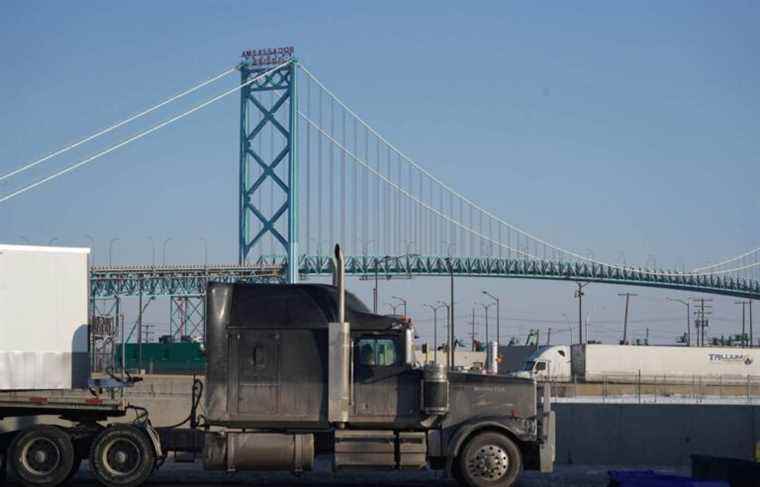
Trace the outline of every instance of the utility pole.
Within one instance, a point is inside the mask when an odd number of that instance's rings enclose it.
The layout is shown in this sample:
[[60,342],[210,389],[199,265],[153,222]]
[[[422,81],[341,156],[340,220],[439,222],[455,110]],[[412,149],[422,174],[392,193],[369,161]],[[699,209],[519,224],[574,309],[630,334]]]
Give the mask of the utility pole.
[[646,333],[645,344],[648,345],[649,345],[649,327],[646,328]]
[[576,282],[578,288],[575,292],[574,297],[578,299],[579,306],[578,309],[578,322],[579,344],[583,344],[583,330],[582,307],[582,299],[584,295],[583,288],[587,286],[589,283]]
[[630,297],[636,297],[638,294],[627,292],[625,293],[619,293],[618,296],[625,296],[625,304],[624,323],[622,343],[624,346],[627,342],[627,330],[629,310],[629,301]]
[[742,324],[741,339],[742,346],[746,346],[746,331],[745,310],[746,310],[745,306],[750,303],[750,301],[742,300],[740,301],[735,301],[734,304],[741,305],[742,311],[741,316],[742,320]]
[[697,308],[694,312],[695,316],[695,326],[697,329],[698,343],[701,347],[705,345],[705,328],[710,325],[708,318],[712,310],[711,305],[705,305],[705,303],[709,303],[713,299],[696,298],[692,300],[697,303]]
[[497,345],[500,345],[500,299],[495,296],[484,290],[481,292],[495,301],[496,307],[497,330],[496,331]]
[[547,340],[546,345],[549,346],[551,341],[551,335],[552,329],[550,326],[548,329],[547,336]]

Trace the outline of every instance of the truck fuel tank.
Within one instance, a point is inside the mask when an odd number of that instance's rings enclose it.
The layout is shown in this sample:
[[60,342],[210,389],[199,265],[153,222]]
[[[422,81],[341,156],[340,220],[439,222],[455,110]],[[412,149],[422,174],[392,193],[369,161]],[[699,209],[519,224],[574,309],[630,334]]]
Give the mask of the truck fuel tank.
[[314,434],[296,434],[245,432],[227,432],[223,433],[211,432],[206,435],[203,457],[205,470],[248,471],[256,470],[277,471],[288,471],[299,472],[312,470],[314,462]]

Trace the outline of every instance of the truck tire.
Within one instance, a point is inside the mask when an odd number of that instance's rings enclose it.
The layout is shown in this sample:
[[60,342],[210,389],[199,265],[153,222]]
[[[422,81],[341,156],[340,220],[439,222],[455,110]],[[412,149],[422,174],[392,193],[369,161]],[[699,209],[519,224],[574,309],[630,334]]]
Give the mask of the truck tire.
[[8,462],[12,471],[21,483],[28,487],[55,487],[64,483],[67,479],[75,462],[75,454],[73,445],[68,434],[61,429],[53,426],[34,426],[23,431],[15,437],[8,451]]
[[116,425],[104,429],[95,439],[90,450],[90,467],[97,481],[107,487],[136,487],[142,484],[153,472],[156,462],[156,454],[153,446],[146,434],[138,428],[128,425]]
[[519,449],[512,440],[502,434],[494,432],[484,432],[477,435],[468,441],[458,457],[457,465],[458,469],[458,475],[467,487],[510,487],[516,482],[522,471],[522,459]]

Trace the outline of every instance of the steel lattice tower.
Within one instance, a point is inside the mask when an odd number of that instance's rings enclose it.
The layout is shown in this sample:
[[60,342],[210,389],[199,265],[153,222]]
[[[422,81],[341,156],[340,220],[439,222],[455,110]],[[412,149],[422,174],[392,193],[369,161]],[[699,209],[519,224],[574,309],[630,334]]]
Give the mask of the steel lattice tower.
[[[240,125],[239,208],[239,264],[250,262],[252,256],[264,256],[264,241],[269,240],[273,255],[287,255],[287,281],[294,284],[298,278],[298,220],[297,203],[298,161],[296,125],[297,119],[296,74],[296,62],[293,58],[290,63],[266,76],[243,87],[241,91]],[[267,71],[272,67],[253,66],[244,62],[240,67],[242,84]]]

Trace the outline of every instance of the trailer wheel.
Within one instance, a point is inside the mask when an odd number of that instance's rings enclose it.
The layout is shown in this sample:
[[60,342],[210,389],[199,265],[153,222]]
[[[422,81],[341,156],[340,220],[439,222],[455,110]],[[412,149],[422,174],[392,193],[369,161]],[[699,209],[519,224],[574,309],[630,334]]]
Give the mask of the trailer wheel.
[[24,486],[31,487],[53,487],[63,484],[67,479],[75,462],[73,445],[68,434],[59,428],[51,426],[34,426],[23,431],[16,436],[10,446],[8,453],[8,462],[12,470]]
[[514,442],[503,434],[492,432],[485,432],[476,435],[466,444],[458,458],[458,473],[464,484],[470,487],[508,487],[514,484],[522,471],[522,460],[520,452]]
[[90,454],[90,466],[97,480],[103,485],[109,487],[136,487],[142,484],[153,472],[156,462],[156,454],[153,446],[145,433],[133,426],[126,425],[110,426],[102,431],[93,442]]

